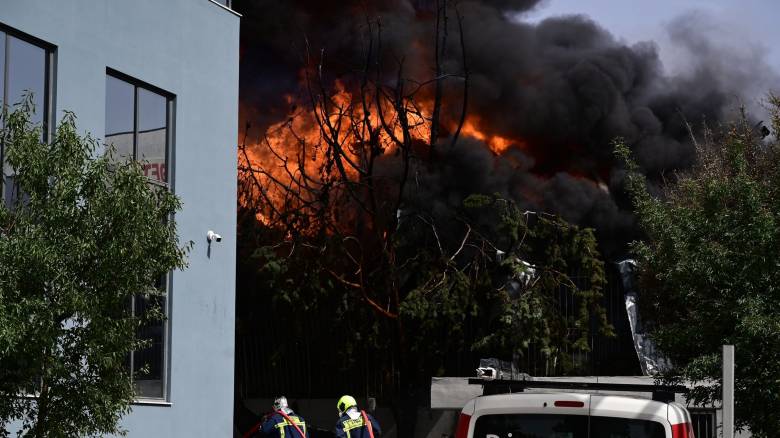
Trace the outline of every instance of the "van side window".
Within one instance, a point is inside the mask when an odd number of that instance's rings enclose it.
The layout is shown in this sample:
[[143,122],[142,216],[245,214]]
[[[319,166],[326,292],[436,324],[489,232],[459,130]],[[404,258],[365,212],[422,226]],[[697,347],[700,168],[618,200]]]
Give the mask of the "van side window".
[[[484,415],[477,418],[473,438],[588,438],[588,417],[584,415],[558,415],[536,414],[502,414],[500,415]],[[604,435],[605,438],[610,435]]]
[[654,421],[632,419],[609,417],[603,417],[593,416],[591,419],[591,437],[608,438],[666,438],[666,433],[662,424]]

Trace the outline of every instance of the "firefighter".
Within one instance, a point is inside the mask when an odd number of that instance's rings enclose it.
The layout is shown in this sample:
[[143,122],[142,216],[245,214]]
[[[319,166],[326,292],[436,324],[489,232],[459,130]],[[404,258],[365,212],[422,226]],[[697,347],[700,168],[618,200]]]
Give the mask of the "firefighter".
[[288,402],[285,396],[281,396],[274,400],[273,406],[274,412],[266,419],[261,428],[262,431],[265,436],[277,438],[309,438],[305,421],[301,416],[296,414],[289,407]]
[[336,438],[373,438],[381,435],[381,429],[378,422],[369,414],[364,411],[358,409],[356,401],[352,396],[344,395],[337,403],[338,412],[340,417],[335,428]]

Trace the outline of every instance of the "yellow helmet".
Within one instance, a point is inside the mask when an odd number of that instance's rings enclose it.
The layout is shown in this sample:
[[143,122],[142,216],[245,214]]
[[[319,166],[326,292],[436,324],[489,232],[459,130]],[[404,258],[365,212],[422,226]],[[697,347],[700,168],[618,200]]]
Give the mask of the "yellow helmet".
[[357,406],[357,402],[352,396],[348,395],[344,395],[338,400],[337,404],[337,408],[340,416],[349,408]]

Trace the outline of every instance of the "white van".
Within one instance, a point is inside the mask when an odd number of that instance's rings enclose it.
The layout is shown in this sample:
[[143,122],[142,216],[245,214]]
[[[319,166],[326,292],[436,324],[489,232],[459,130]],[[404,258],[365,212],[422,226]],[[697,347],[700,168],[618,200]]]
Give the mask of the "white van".
[[667,403],[645,399],[620,396],[577,393],[515,393],[477,397],[468,402],[462,410],[458,422],[456,438],[694,438],[690,415],[684,407],[677,403]]

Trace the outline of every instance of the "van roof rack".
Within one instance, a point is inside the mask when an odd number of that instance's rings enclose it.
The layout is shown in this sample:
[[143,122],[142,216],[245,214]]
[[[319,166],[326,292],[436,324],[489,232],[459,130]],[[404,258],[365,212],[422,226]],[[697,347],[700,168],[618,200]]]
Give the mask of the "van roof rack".
[[600,391],[635,392],[652,393],[652,400],[668,403],[675,401],[675,394],[685,394],[690,391],[687,387],[680,385],[665,385],[628,383],[613,383],[570,381],[528,380],[504,380],[500,379],[490,380],[475,378],[469,378],[467,383],[482,386],[484,395],[506,394],[510,393],[523,392],[527,389],[550,389],[573,390]]

